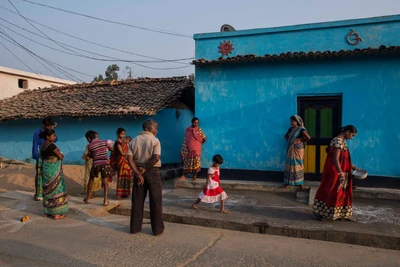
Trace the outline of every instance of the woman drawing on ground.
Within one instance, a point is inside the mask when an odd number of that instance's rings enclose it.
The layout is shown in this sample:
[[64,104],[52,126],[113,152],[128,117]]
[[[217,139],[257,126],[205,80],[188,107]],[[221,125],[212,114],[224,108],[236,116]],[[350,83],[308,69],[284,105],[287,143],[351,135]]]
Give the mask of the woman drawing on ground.
[[[85,161],[84,166],[85,170],[84,183],[84,191],[86,194],[87,190],[90,176],[90,171],[92,167],[93,159],[88,156],[89,155],[88,146],[86,146],[84,154],[81,158]],[[102,189],[102,180],[100,174],[94,179],[92,190],[92,192],[94,192],[98,191]],[[92,197],[99,197],[93,193],[92,193]]]
[[301,117],[297,115],[290,116],[290,122],[291,126],[285,135],[285,137],[288,143],[286,152],[286,156],[284,170],[284,185],[286,189],[290,186],[299,186],[304,190],[303,182],[304,184],[304,157],[305,143],[311,139],[304,125],[303,121]]
[[42,181],[43,195],[43,205],[44,215],[52,217],[56,220],[65,218],[65,214],[68,210],[68,198],[65,189],[65,185],[62,168],[62,161],[64,156],[53,142],[56,140],[55,130],[51,129],[46,129],[40,134],[40,137],[46,139],[40,149],[40,158],[39,158],[41,169],[40,173]]
[[335,220],[338,219],[343,220],[356,221],[352,216],[352,170],[357,169],[351,162],[350,153],[345,140],[351,140],[357,133],[356,129],[352,124],[341,128],[339,135],[332,139],[327,150],[328,154],[325,163],[320,186],[316,194],[313,207],[313,212],[317,219],[327,218]]
[[[118,138],[114,144],[114,148],[112,154],[110,158],[110,164],[112,169],[117,172],[117,180],[116,195],[117,199],[127,198],[131,195],[132,179],[132,171],[127,161],[128,143],[131,139],[129,136],[125,138],[126,132],[124,128],[118,128],[117,133]],[[128,138],[130,140],[127,142]]]
[[179,179],[184,180],[185,178],[185,174],[189,173],[193,174],[193,179],[195,182],[197,174],[200,170],[201,166],[200,162],[202,149],[202,144],[206,141],[206,137],[202,130],[199,126],[199,119],[195,117],[192,120],[192,125],[186,129],[182,146],[181,151],[181,156],[183,160],[184,164],[183,173],[182,177]]

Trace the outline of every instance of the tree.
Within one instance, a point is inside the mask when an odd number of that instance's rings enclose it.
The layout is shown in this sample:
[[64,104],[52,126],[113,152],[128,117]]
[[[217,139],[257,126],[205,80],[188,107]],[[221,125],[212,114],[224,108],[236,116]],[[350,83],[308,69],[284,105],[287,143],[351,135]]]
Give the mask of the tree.
[[114,64],[111,65],[110,64],[105,72],[105,76],[106,76],[105,80],[110,81],[114,80],[118,80],[118,75],[117,71],[121,70],[120,69],[118,65]]
[[121,70],[117,64],[112,64],[111,66],[110,64],[105,72],[105,80],[103,77],[101,74],[94,78],[93,81],[94,82],[99,82],[104,80],[108,81],[117,80],[118,80],[118,75],[117,71]]
[[97,78],[96,76],[93,80],[93,82],[99,82],[104,80],[103,76],[100,74],[100,76],[99,74]]

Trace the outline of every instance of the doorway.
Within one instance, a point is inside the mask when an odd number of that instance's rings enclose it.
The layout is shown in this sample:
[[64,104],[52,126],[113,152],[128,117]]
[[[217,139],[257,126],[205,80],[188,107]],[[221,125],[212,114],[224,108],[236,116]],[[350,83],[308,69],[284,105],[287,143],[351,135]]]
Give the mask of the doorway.
[[306,177],[319,177],[322,172],[327,154],[326,150],[331,140],[336,134],[337,131],[341,125],[342,117],[342,96],[329,96],[325,97],[298,97],[297,101],[298,107],[298,114],[303,118],[305,126],[312,139],[307,144],[305,152],[304,165],[304,170],[306,174]]

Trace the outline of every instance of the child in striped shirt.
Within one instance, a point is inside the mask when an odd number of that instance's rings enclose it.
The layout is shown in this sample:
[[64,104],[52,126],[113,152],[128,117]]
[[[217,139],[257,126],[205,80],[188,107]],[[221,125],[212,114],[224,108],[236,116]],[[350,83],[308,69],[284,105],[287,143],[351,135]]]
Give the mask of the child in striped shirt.
[[88,148],[88,157],[93,158],[92,168],[91,168],[89,181],[87,189],[87,196],[83,201],[89,205],[92,193],[92,187],[94,179],[100,172],[102,180],[104,191],[104,206],[109,206],[108,195],[108,180],[111,173],[111,168],[109,164],[108,155],[108,151],[112,151],[113,147],[113,142],[110,140],[103,140],[99,139],[96,132],[90,130],[86,132],[85,137],[89,143]]

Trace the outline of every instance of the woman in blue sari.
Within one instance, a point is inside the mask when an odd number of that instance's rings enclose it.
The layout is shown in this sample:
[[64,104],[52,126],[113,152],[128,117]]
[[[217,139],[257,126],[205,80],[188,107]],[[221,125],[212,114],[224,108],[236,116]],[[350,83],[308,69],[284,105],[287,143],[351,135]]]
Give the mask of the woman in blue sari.
[[49,217],[53,217],[55,220],[67,218],[64,214],[68,211],[68,197],[65,191],[65,186],[62,168],[62,161],[64,156],[54,143],[56,137],[54,129],[46,129],[39,135],[46,140],[40,149],[39,165],[41,169],[39,173],[41,175],[43,194],[43,206],[44,216]]
[[284,170],[284,185],[286,189],[290,186],[299,186],[304,190],[303,182],[304,184],[304,155],[305,143],[311,139],[304,125],[303,121],[301,117],[297,115],[290,116],[290,122],[291,126],[285,135],[285,137],[288,143],[286,153],[285,165]]

